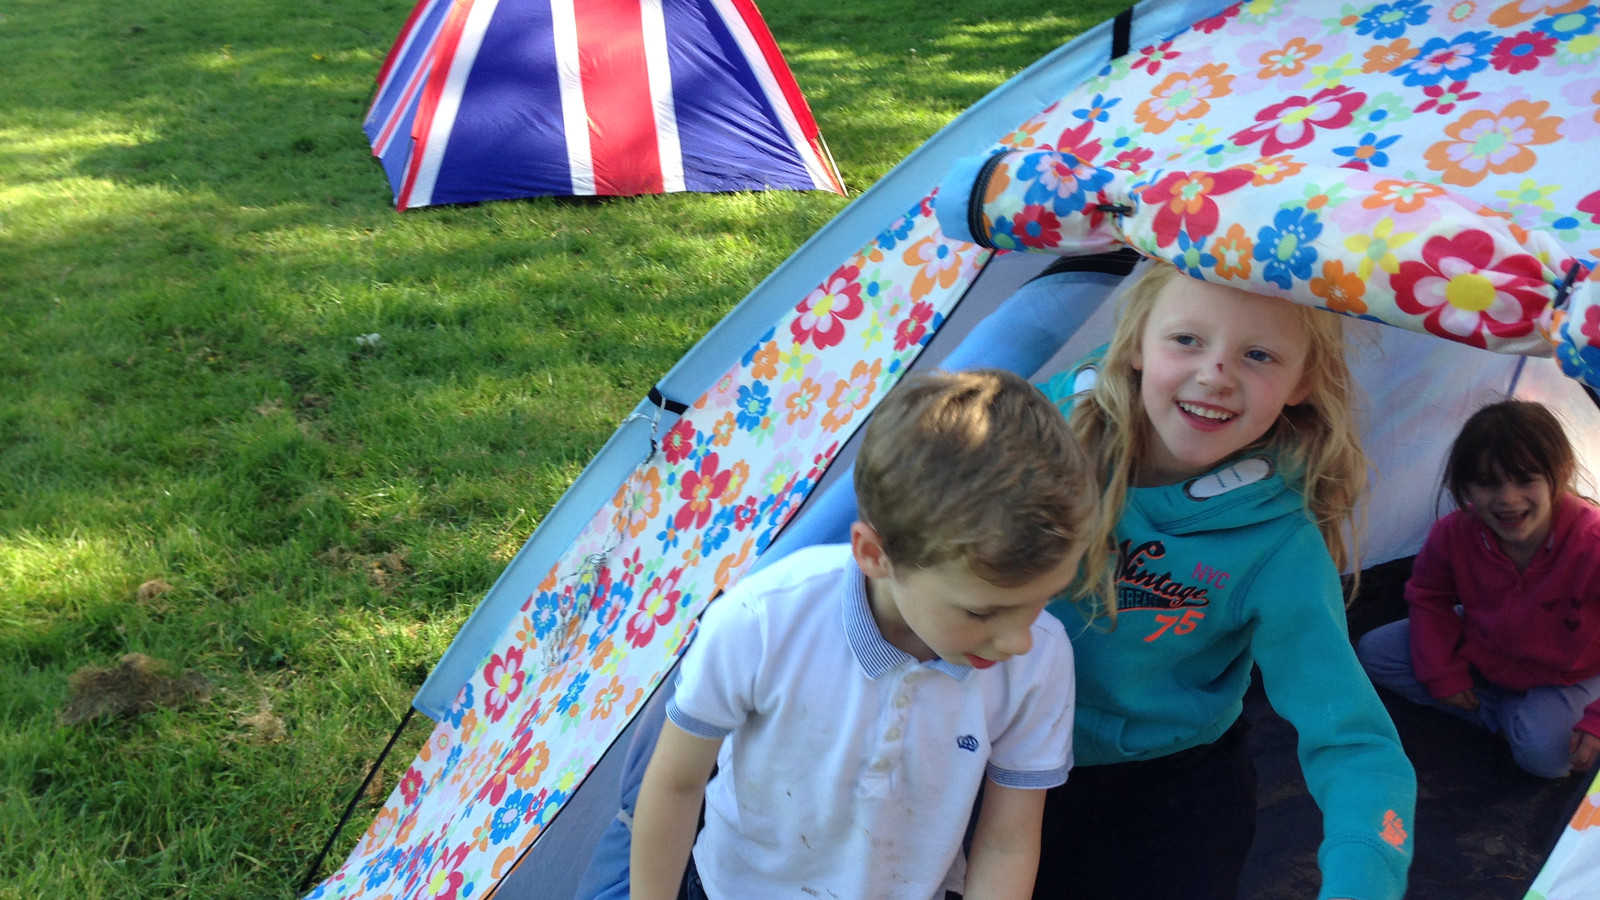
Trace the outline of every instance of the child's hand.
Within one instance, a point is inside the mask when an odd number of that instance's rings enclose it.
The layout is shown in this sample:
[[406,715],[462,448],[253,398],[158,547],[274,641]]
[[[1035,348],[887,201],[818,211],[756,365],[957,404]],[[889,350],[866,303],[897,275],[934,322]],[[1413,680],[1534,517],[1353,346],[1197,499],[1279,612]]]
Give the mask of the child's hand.
[[1573,769],[1579,771],[1587,771],[1591,769],[1597,757],[1600,753],[1600,738],[1587,732],[1575,730],[1572,735],[1570,742],[1571,761]]
[[1479,700],[1471,688],[1441,699],[1439,702],[1468,711],[1476,711],[1479,707]]

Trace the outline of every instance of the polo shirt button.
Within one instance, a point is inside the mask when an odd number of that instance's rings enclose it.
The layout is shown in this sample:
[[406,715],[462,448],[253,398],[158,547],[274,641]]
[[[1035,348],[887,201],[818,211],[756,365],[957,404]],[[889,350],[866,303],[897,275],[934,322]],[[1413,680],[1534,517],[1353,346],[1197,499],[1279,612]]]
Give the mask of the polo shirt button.
[[908,694],[901,693],[894,698],[894,706],[902,709],[907,707],[910,703],[910,698]]
[[879,758],[872,763],[872,769],[879,771],[885,771],[892,767],[889,760],[884,758]]
[[897,727],[892,727],[885,733],[885,739],[889,741],[897,741],[901,736],[901,730]]

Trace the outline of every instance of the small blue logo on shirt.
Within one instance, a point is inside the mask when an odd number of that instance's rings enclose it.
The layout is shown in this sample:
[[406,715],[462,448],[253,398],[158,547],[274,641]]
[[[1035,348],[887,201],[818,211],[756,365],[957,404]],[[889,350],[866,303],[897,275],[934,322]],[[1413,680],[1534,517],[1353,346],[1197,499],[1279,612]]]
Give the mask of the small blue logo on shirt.
[[971,734],[959,736],[956,742],[958,747],[969,752],[976,752],[979,746],[978,740]]

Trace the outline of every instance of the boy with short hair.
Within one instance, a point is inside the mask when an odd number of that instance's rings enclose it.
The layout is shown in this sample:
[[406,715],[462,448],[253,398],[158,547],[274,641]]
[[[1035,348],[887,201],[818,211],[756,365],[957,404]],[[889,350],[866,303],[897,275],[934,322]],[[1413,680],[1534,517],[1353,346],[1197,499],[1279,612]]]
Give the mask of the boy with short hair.
[[[1073,666],[1070,646],[1058,621],[1038,613],[1076,578],[1097,496],[1091,463],[1054,406],[1023,379],[998,369],[910,376],[883,400],[864,436],[854,476],[861,518],[851,526],[851,544],[803,549],[748,578],[710,606],[683,666],[634,814],[631,874],[633,900],[680,896],[733,900],[756,897],[941,898],[948,887],[975,899],[1030,896],[1037,862],[1044,789],[1064,783],[1071,761]],[[963,881],[962,843],[981,783],[984,792]],[[704,829],[695,836],[703,796]]]

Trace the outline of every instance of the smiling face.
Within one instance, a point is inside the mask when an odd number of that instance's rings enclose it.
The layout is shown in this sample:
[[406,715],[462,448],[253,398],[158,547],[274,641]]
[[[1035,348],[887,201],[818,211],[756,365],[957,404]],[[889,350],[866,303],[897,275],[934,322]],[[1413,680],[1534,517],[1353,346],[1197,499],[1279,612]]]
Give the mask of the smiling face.
[[960,665],[984,668],[1032,649],[1031,625],[1051,599],[1067,589],[1076,576],[1083,550],[1081,544],[1052,570],[1016,587],[998,586],[977,577],[963,561],[948,561],[924,568],[896,567],[889,561],[871,527],[857,521],[852,528],[852,547],[859,566],[867,577],[870,606],[879,630],[890,643],[924,662],[936,657]]
[[1553,524],[1554,494],[1551,484],[1545,477],[1535,474],[1509,476],[1497,465],[1485,471],[1483,479],[1466,482],[1463,495],[1471,512],[1487,525],[1499,539],[1502,549],[1520,569],[1525,567],[1549,535]]
[[1260,439],[1277,420],[1284,407],[1301,403],[1310,392],[1305,370],[1309,339],[1304,323],[1290,302],[1184,277],[1170,280],[1157,296],[1133,358],[1133,368],[1140,372],[1140,398],[1148,419],[1146,452],[1137,473],[1140,486],[1171,484],[1202,474],[1219,462]]

